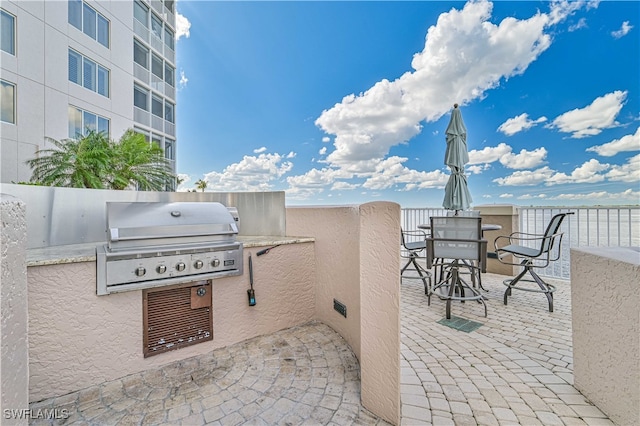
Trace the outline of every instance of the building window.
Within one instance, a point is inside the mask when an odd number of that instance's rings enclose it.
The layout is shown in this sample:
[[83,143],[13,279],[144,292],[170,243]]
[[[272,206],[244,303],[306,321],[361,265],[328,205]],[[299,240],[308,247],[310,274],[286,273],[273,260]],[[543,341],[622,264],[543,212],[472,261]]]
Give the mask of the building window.
[[83,3],[82,0],[68,0],[68,22],[72,25],[78,29],[82,31],[82,7]]
[[12,55],[15,55],[15,17],[8,13],[3,10],[0,10],[0,46],[1,50]]
[[174,34],[172,30],[165,26],[164,35],[164,40],[165,44],[169,49],[174,50]]
[[98,13],[97,20],[97,41],[104,46],[109,48],[109,22],[106,18],[99,14]]
[[95,131],[104,133],[109,137],[109,119],[85,110],[70,105],[68,108],[69,130],[69,138],[79,138],[86,135],[90,131]]
[[151,17],[151,30],[154,35],[159,39],[161,40],[162,38],[163,26],[162,20],[154,14],[152,14]]
[[70,81],[75,83],[81,85],[81,80],[82,70],[81,68],[82,56],[73,50],[69,50],[68,60],[69,66],[68,65],[69,81]]
[[68,22],[81,31],[104,46],[109,48],[109,21],[101,14],[89,5],[81,0],[68,0]]
[[169,65],[165,63],[165,82],[171,86],[171,87],[175,87],[175,69]]
[[74,50],[69,49],[68,62],[68,73],[69,81],[81,85],[86,88],[109,98],[109,81],[110,71],[88,58],[84,57]]
[[148,131],[137,128],[134,127],[134,132],[140,134],[144,136],[145,141],[149,143],[150,141],[150,136]]
[[165,139],[165,148],[164,146],[165,157],[169,160],[175,160],[175,141],[167,139]]
[[157,77],[162,80],[163,78],[163,62],[162,58],[161,58],[155,54],[152,54],[152,68],[151,70],[153,74]]
[[149,111],[148,99],[149,97],[149,91],[137,85],[134,85],[134,106],[141,109],[145,111]]
[[16,99],[15,92],[15,85],[4,80],[0,80],[0,121],[12,124],[16,124],[15,117],[15,103]]
[[146,27],[148,27],[148,20],[149,8],[138,0],[134,1],[134,18],[144,25]]
[[162,99],[154,95],[152,97],[152,106],[151,110],[152,114],[158,117],[163,117],[163,103]]
[[168,11],[173,13],[174,11],[174,0],[165,0],[164,3],[164,4]]
[[158,135],[154,134],[152,134],[151,137],[151,143],[156,145],[157,147],[162,149],[162,137]]
[[149,54],[149,49],[141,44],[136,40],[134,40],[134,61],[145,69],[149,68],[148,62]]
[[91,60],[87,58],[83,58],[83,71],[82,69],[83,77],[83,86],[88,89],[93,91],[97,91],[96,88],[96,78],[97,68],[96,63]]
[[171,123],[175,123],[174,108],[175,108],[174,104],[171,103],[167,101],[165,101],[165,120]]

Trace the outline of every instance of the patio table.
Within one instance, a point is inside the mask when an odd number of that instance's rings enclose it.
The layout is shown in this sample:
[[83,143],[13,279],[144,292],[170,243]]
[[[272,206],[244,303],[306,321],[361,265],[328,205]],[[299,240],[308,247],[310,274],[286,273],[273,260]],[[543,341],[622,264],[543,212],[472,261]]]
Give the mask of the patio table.
[[[482,233],[489,231],[494,231],[501,230],[502,226],[498,224],[482,223],[481,228]],[[420,224],[416,226],[422,230],[430,231],[431,227],[430,222],[425,224]],[[478,272],[478,285],[483,291],[489,291],[483,287],[480,275]],[[475,280],[473,276],[473,271],[472,273],[472,282],[475,288]],[[441,271],[441,279],[442,277],[443,271]],[[486,254],[489,255],[489,253]]]

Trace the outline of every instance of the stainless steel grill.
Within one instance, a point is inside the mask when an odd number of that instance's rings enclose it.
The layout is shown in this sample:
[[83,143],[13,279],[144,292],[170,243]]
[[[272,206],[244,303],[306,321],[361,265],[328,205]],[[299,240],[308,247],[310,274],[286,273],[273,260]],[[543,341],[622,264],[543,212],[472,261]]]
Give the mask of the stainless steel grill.
[[218,202],[107,202],[107,243],[97,247],[97,295],[105,295],[110,293],[155,287],[226,276],[243,274],[243,244],[237,241],[239,217],[235,208],[227,208]]

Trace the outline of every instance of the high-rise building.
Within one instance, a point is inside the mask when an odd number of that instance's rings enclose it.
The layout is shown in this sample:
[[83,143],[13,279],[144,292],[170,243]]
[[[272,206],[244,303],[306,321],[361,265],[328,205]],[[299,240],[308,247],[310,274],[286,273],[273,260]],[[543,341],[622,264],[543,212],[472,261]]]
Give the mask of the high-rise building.
[[159,144],[175,170],[176,148],[176,101],[175,0],[46,0],[35,1],[3,0],[0,4],[1,24],[0,80],[1,106],[0,128],[1,158],[0,181],[6,183],[30,180],[31,171],[24,161],[34,158],[38,149],[54,147],[45,140],[49,138],[58,140],[75,137],[89,129],[107,132],[110,138],[118,140],[126,130],[132,128],[146,137],[149,142]]

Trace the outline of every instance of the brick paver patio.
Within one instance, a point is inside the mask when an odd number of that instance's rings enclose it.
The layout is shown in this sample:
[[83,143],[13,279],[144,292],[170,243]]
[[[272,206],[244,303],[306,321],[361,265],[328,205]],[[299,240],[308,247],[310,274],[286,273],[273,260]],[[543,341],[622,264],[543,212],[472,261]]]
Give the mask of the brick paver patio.
[[600,410],[588,401],[573,387],[570,294],[570,282],[557,281],[553,313],[549,312],[545,295],[514,290],[506,307],[503,303],[503,275],[483,274],[483,284],[489,291],[485,293],[489,316],[484,318],[484,310],[478,302],[452,302],[452,315],[481,323],[480,327],[468,333],[456,330],[437,322],[445,318],[445,302],[433,296],[431,306],[427,306],[422,281],[404,279],[402,286],[402,340],[401,381],[402,425],[433,424],[440,425],[613,425]]
[[[612,425],[605,415],[573,388],[570,300],[569,282],[556,282],[555,312],[549,313],[544,295],[514,291],[508,306],[502,305],[503,276],[484,274],[483,281],[487,291],[488,318],[477,302],[453,302],[452,315],[481,323],[479,328],[467,333],[437,323],[445,317],[445,303],[434,296],[429,308],[421,281],[404,280],[401,287],[402,299],[401,393],[403,425]],[[359,364],[346,342],[327,325],[311,323],[250,340],[200,356],[67,395],[31,404],[31,410],[59,408],[69,410],[69,419],[56,421],[32,420],[30,424],[69,424],[108,425],[116,424],[235,425],[241,424],[262,425],[382,425],[386,424],[361,406]]]

